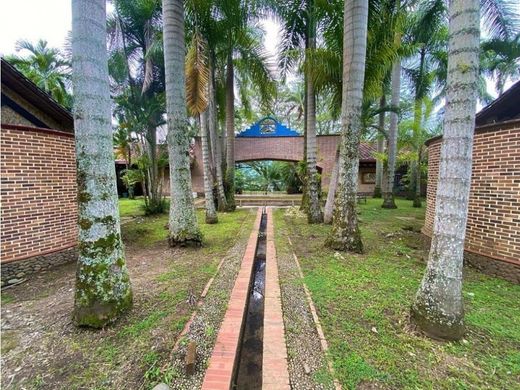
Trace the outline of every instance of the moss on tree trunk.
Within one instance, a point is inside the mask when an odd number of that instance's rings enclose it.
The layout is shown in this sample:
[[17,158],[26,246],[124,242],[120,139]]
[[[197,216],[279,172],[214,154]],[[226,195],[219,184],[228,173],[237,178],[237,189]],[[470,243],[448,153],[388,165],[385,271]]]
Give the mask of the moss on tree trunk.
[[106,5],[104,0],[73,0],[72,5],[72,62],[73,68],[72,81],[74,89],[74,120],[77,168],[79,251],[77,266],[73,320],[77,325],[100,328],[115,320],[132,305],[132,293],[121,240],[115,169],[113,158],[113,153],[108,66],[106,47]]

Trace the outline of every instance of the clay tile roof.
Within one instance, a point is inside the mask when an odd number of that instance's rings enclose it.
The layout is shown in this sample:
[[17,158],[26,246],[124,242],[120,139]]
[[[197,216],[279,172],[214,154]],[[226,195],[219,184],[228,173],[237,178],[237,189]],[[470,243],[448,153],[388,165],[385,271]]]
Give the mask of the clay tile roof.
[[375,156],[375,152],[376,154],[377,150],[374,143],[366,142],[361,142],[359,148],[359,157],[360,161],[365,162],[374,162],[376,161]]

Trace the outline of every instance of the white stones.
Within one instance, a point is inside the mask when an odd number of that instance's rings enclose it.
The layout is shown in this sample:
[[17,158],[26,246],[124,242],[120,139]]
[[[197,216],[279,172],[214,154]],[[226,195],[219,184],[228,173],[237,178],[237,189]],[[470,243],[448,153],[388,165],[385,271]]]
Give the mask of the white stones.
[[155,386],[152,390],[170,390],[170,387],[167,385],[163,383],[159,383],[159,384]]

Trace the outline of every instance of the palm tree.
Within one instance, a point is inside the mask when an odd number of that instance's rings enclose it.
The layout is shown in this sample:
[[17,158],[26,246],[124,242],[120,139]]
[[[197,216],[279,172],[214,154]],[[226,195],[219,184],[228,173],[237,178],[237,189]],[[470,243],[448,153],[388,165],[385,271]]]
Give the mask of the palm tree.
[[80,326],[102,327],[113,321],[132,306],[132,293],[121,239],[112,138],[109,81],[106,45],[106,2],[102,0],[72,0],[72,57],[73,73],[72,81],[75,95],[74,108],[78,190],[79,252],[77,267],[74,312],[74,321]]
[[186,22],[188,27],[188,31],[196,31],[203,38],[206,43],[208,54],[209,81],[208,86],[208,125],[213,173],[217,190],[217,204],[219,212],[227,210],[227,204],[224,186],[224,173],[223,169],[221,141],[218,132],[217,119],[218,121],[218,109],[216,91],[216,65],[217,60],[216,51],[219,44],[221,44],[222,35],[219,30],[220,26],[217,22],[214,13],[215,2],[211,0],[186,1]]
[[361,109],[363,98],[363,90],[367,36],[368,0],[345,1],[344,12],[343,67],[342,102],[342,127],[340,145],[338,188],[336,196],[332,232],[327,241],[328,246],[338,250],[347,250],[357,252],[362,252],[363,246],[359,229],[356,207],[357,184],[359,165],[359,148],[361,133]]
[[482,67],[482,73],[487,76],[495,80],[495,87],[500,96],[503,93],[506,82],[512,80],[520,78],[520,33],[513,38],[494,38],[482,43],[481,47],[483,56]]
[[68,90],[70,74],[70,62],[65,58],[64,54],[57,49],[48,47],[48,42],[44,40],[40,40],[35,44],[25,40],[20,40],[16,42],[16,52],[24,51],[29,52],[28,56],[15,55],[6,57],[6,60],[16,67],[22,73],[39,87],[51,95],[57,102],[66,107],[70,108],[72,101],[72,97]]
[[193,202],[189,156],[189,140],[187,130],[184,66],[185,51],[184,28],[184,12],[182,0],[163,0],[163,26],[164,60],[166,72],[166,105],[168,134],[167,134],[171,190],[170,191],[171,197],[169,219],[169,246],[184,245],[200,245],[202,241],[202,235],[199,229]]
[[436,199],[434,230],[427,268],[411,310],[411,320],[422,330],[432,337],[447,339],[460,339],[464,333],[464,313],[462,291],[462,274],[464,243],[471,176],[472,154],[479,59],[479,0],[462,0],[450,2],[449,11],[449,41],[447,95],[443,140],[439,165],[439,175]]
[[[319,223],[323,222],[323,215],[320,203],[320,191],[319,178],[317,168],[317,150],[316,127],[316,96],[313,78],[309,76],[309,70],[305,79],[306,87],[306,141],[306,170],[307,176],[306,185],[306,189],[308,193],[308,205],[307,214],[309,223]],[[317,28],[315,4],[315,0],[309,0],[307,4],[307,17],[306,21],[307,35],[307,41],[306,52],[312,53],[316,48],[316,42]],[[312,67],[312,62],[307,58],[308,63],[307,68]]]
[[[309,76],[313,65],[311,60],[316,49],[316,43],[318,24],[322,10],[317,5],[315,0],[307,0],[305,1],[293,1],[289,3],[273,3],[273,10],[281,19],[283,26],[283,36],[281,40],[281,57],[280,65],[284,76],[297,60],[304,61],[304,94],[305,98],[304,105],[304,157],[306,164],[306,173],[304,183],[304,192],[302,202],[302,207],[307,213],[309,223],[319,223],[323,221],[323,216],[320,205],[320,189],[316,164],[317,155],[316,132],[316,95],[313,78]],[[304,58],[294,53],[304,48]]]
[[233,52],[231,48],[227,53],[226,76],[226,82],[225,86],[226,90],[225,118],[226,132],[226,163],[225,184],[225,188],[227,191],[226,202],[228,211],[234,211],[236,207],[235,198],[235,186],[234,182],[235,178],[235,166],[234,149],[235,135],[234,122],[235,118],[234,75]]
[[335,198],[337,187],[340,163],[339,158],[339,147],[336,152],[333,170],[331,174],[331,178],[329,184],[329,188],[325,205],[324,210],[324,224],[332,224],[333,214],[334,208]]
[[[379,133],[378,138],[389,137],[381,124],[375,125],[371,123],[374,116],[379,115],[382,119],[386,111],[396,111],[396,107],[381,106],[379,101],[379,109],[375,110],[372,108],[384,93],[384,87],[389,79],[389,75],[392,65],[401,53],[401,40],[394,37],[402,30],[404,24],[405,8],[392,1],[381,0],[369,3],[369,23],[370,27],[367,38],[367,47],[365,68],[363,113],[362,128],[367,131],[369,127],[377,129]],[[320,94],[326,93],[330,95],[329,104],[329,109],[333,116],[340,111],[342,92],[342,60],[341,53],[343,42],[342,13],[343,2],[331,2],[325,9],[323,33],[325,46],[314,51],[312,57],[311,77],[313,78],[316,91]],[[330,186],[328,197],[334,199],[334,186]],[[327,207],[331,207],[330,200]]]
[[[398,112],[390,112],[390,122],[388,132],[388,166],[387,181],[384,193],[383,194],[383,201],[382,208],[393,209],[397,208],[394,198],[394,193],[393,189],[394,185],[395,171],[397,148],[397,138]],[[395,108],[399,106],[400,93],[401,63],[399,59],[397,59],[392,66],[391,87],[392,92],[391,99],[391,106]]]
[[430,96],[434,87],[444,84],[446,52],[447,32],[445,25],[446,11],[444,0],[435,0],[421,5],[415,14],[411,16],[412,26],[407,37],[411,45],[419,47],[417,53],[410,61],[413,65],[404,69],[413,87],[415,100],[413,132],[415,136],[415,143],[414,147],[418,155],[418,163],[413,165],[414,182],[416,187],[413,202],[413,207],[421,207],[421,179],[420,160],[422,148],[420,133],[422,132],[423,100]]
[[166,208],[162,192],[162,177],[160,149],[156,129],[164,124],[165,103],[164,92],[164,58],[161,46],[161,0],[143,0],[138,2],[130,0],[118,0],[113,3],[115,12],[108,18],[109,45],[110,49],[109,68],[112,79],[112,89],[115,96],[116,107],[115,112],[121,123],[131,129],[142,142],[144,155],[142,159],[146,182],[145,205],[147,214],[163,213]]
[[228,208],[225,194],[224,181],[222,142],[218,133],[217,116],[217,107],[215,87],[215,75],[214,67],[210,66],[210,71],[209,94],[210,98],[209,103],[209,112],[208,116],[209,126],[208,126],[211,142],[213,163],[217,190],[217,203],[219,211],[224,211]]
[[[241,0],[214,1],[210,0],[192,1],[187,1],[187,21],[192,30],[197,30],[208,43],[211,87],[213,91],[210,95],[209,121],[211,145],[217,180],[217,190],[219,201],[219,210],[225,208],[230,211],[235,210],[234,191],[234,176],[235,100],[235,83],[241,96],[245,96],[242,88],[253,85],[258,91],[262,100],[265,104],[273,94],[274,86],[267,64],[267,58],[262,48],[260,31],[250,26],[257,17],[259,7],[257,2],[248,2]],[[224,179],[226,198],[222,198],[222,171],[221,156],[218,150],[221,146],[218,139],[216,122],[218,118],[225,121],[226,145],[225,149],[226,159]]]
[[[376,176],[374,194],[374,198],[381,198],[383,189],[383,172],[384,166],[382,160],[378,158],[376,161]],[[380,108],[378,128],[382,131],[385,131],[385,125],[386,115],[385,111],[383,111],[386,106],[386,97],[384,93],[380,99]],[[380,155],[384,153],[385,143],[385,138],[383,134],[378,134],[377,139],[377,153]]]
[[[222,34],[222,46],[221,55],[225,65],[225,117],[226,139],[226,166],[225,183],[227,206],[230,211],[235,210],[234,187],[234,173],[235,169],[234,154],[235,130],[235,82],[239,81],[239,89],[251,84],[255,84],[264,104],[268,104],[274,92],[274,84],[267,65],[268,59],[262,48],[259,31],[247,26],[257,17],[257,9],[254,2],[245,2],[241,0],[226,0],[219,3],[219,10],[222,16],[220,30]],[[236,77],[239,72],[240,78]],[[246,82],[240,83],[241,79]],[[246,95],[241,92],[241,96]]]
[[186,57],[186,85],[187,103],[190,114],[198,116],[200,124],[200,128],[202,148],[205,206],[205,219],[206,223],[211,224],[217,223],[218,219],[215,207],[213,195],[213,189],[209,153],[208,130],[208,102],[210,98],[209,77],[210,77],[207,56],[207,46],[200,34],[196,31],[193,35],[192,41]]

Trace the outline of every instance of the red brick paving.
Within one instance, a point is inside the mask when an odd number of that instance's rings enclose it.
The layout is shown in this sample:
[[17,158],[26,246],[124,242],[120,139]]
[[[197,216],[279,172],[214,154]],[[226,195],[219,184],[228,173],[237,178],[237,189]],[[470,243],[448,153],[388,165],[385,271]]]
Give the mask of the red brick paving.
[[[216,344],[212,354],[202,387],[203,390],[229,390],[232,385],[235,362],[235,357],[239,347],[240,333],[245,315],[247,299],[252,270],[261,215],[261,210],[259,209],[254,227],[249,239],[240,270],[235,283],[224,319],[218,334]],[[282,311],[276,252],[274,241],[274,229],[272,211],[269,207],[267,213],[266,242],[266,269],[264,315],[263,356],[262,379],[262,389],[269,390],[290,390],[290,385],[287,360],[287,350],[285,340],[285,332]]]
[[206,390],[229,390],[232,385],[235,362],[235,357],[238,350],[242,325],[245,315],[247,300],[259,229],[262,212],[258,208],[257,217],[254,226],[250,235],[240,269],[233,288],[226,313],[223,320],[209,364],[201,389]]
[[273,223],[272,208],[267,208],[267,225],[266,232],[267,234],[266,261],[265,301],[264,306],[264,325],[263,348],[262,389],[267,390],[286,390],[290,389],[290,384],[287,360],[287,350],[285,340],[285,335],[278,275],[278,270],[274,240],[274,227]]

